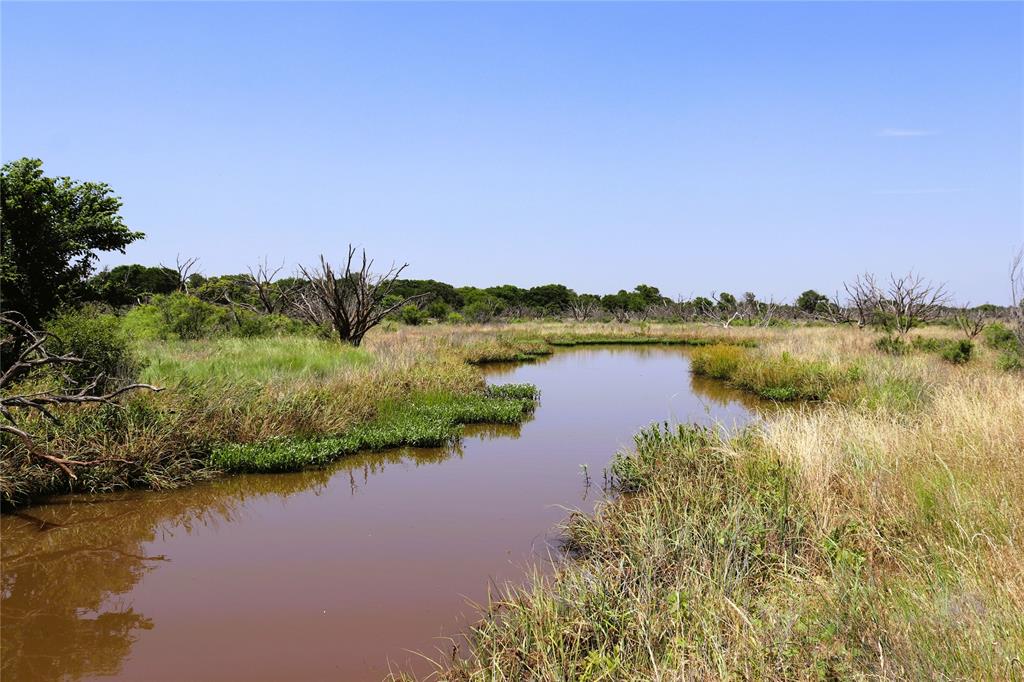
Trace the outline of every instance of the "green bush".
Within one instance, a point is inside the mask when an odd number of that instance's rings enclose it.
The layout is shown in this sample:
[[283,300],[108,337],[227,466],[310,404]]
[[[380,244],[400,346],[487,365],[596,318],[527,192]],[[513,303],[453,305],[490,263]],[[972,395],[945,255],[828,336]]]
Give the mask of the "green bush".
[[124,316],[124,328],[134,337],[141,340],[192,340],[222,336],[250,338],[303,333],[315,334],[319,331],[313,326],[279,314],[265,315],[237,307],[233,310],[223,306],[219,306],[180,292],[154,296],[149,303],[135,307]]
[[973,352],[973,343],[968,340],[962,340],[958,341],[950,341],[946,343],[940,352],[941,357],[945,360],[954,364],[964,364],[970,360]]
[[184,293],[176,292],[171,294],[154,296],[150,305],[155,306],[159,313],[160,331],[160,338],[197,339],[213,335],[226,329],[228,324],[229,311]]
[[71,355],[84,359],[86,363],[65,365],[61,369],[74,385],[81,387],[90,383],[95,377],[100,377],[93,392],[97,394],[105,393],[134,381],[141,367],[132,350],[130,337],[122,328],[119,320],[115,315],[100,313],[96,308],[89,307],[79,310],[64,312],[46,324],[46,331],[53,335],[48,344],[49,351],[63,355]]
[[459,324],[464,323],[465,319],[462,315],[457,312],[450,312],[446,317],[446,321],[450,324]]
[[886,354],[898,356],[907,354],[911,347],[901,338],[890,336],[885,336],[877,339],[874,345],[877,350]]
[[1002,352],[998,357],[996,363],[999,368],[1006,371],[1017,371],[1024,370],[1024,356],[1015,351],[1008,350]]
[[444,300],[436,299],[429,304],[426,308],[426,314],[431,318],[440,321],[448,317],[451,312],[451,308]]
[[410,325],[420,325],[428,319],[428,314],[417,306],[413,304],[409,304],[402,307],[399,313],[399,317],[403,323]]
[[1018,350],[1018,345],[1016,337],[1011,329],[1000,323],[993,323],[985,327],[983,332],[985,345],[996,350],[1009,351],[1014,351]]

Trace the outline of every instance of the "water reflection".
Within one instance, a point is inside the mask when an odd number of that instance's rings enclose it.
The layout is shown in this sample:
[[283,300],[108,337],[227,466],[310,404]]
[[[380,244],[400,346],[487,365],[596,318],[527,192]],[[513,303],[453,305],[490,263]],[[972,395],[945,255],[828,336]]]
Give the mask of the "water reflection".
[[711,381],[689,376],[685,353],[677,349],[611,347],[565,351],[530,365],[488,367],[496,381],[532,381],[542,389],[542,404],[534,420],[521,426],[470,426],[462,443],[448,449],[407,449],[348,457],[331,468],[293,474],[238,476],[171,492],[140,492],[59,500],[0,518],[2,537],[2,675],[5,680],[87,679],[112,676],[127,679],[380,679],[391,665],[415,669],[418,660],[406,650],[431,650],[441,637],[459,632],[473,615],[465,606],[466,597],[484,600],[488,581],[521,580],[523,563],[547,552],[546,534],[565,514],[564,506],[591,507],[603,468],[616,448],[628,445],[635,430],[654,420],[742,422],[763,405]]

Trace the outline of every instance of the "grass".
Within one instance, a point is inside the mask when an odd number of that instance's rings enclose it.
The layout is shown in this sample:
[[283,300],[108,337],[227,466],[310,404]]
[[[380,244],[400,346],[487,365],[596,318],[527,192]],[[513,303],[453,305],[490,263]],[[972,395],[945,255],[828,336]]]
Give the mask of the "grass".
[[227,383],[250,382],[265,382],[283,379],[294,380],[325,378],[349,368],[370,365],[374,357],[362,348],[342,347],[336,342],[309,337],[290,336],[253,339],[225,338],[192,341],[150,342],[143,345],[142,354],[145,368],[140,378],[145,382],[163,386],[174,385],[183,381],[192,383],[207,382]]
[[384,408],[375,420],[358,425],[342,435],[307,439],[291,437],[275,438],[254,443],[226,443],[215,446],[211,454],[211,463],[220,470],[228,472],[270,472],[291,471],[325,464],[339,457],[363,450],[375,451],[401,447],[442,447],[459,439],[462,425],[479,423],[518,424],[533,408],[538,395],[536,388],[528,383],[489,387],[483,394],[418,396]]
[[766,399],[784,401],[799,399],[824,400],[838,387],[856,380],[859,376],[857,365],[837,366],[827,361],[799,359],[786,352],[776,355],[754,352],[736,346],[717,344],[696,349],[691,356],[691,368],[694,373],[726,381],[739,388],[751,391]]
[[[985,352],[957,367],[932,354],[892,357],[875,351],[873,334],[835,328],[768,333],[756,351],[711,346],[704,361],[706,370],[734,380],[744,367],[756,366],[742,381],[751,390],[774,385],[776,375],[817,386],[817,375],[842,377],[818,404],[774,412],[761,423],[735,435],[687,426],[650,428],[638,435],[634,449],[616,456],[609,468],[612,496],[591,516],[574,513],[564,525],[567,552],[552,576],[536,575],[526,586],[506,586],[494,595],[469,635],[469,650],[461,659],[438,661],[438,676],[448,680],[915,679],[1021,679],[1024,644],[1024,492],[1024,392],[1019,377],[998,370],[998,351]],[[859,367],[855,379],[842,368]]]

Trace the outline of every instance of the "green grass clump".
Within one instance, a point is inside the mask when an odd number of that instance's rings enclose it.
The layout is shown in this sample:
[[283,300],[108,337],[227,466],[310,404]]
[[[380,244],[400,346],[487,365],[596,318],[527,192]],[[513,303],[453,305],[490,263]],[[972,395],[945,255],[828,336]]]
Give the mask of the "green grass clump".
[[727,381],[736,387],[751,391],[766,399],[780,401],[787,401],[799,399],[820,400],[827,398],[836,387],[858,378],[858,370],[854,367],[843,369],[822,361],[813,361],[797,359],[786,353],[776,356],[758,355],[734,346],[718,345],[695,350],[691,358],[691,368],[694,373]]
[[715,345],[696,350],[692,353],[690,361],[692,371],[699,375],[721,380],[729,380],[739,367],[741,363],[747,360],[748,354],[745,349],[732,345]]
[[164,386],[174,386],[184,381],[195,384],[209,382],[222,383],[265,383],[272,380],[286,378],[290,381],[327,377],[346,368],[372,364],[372,356],[364,349],[341,345],[334,341],[302,336],[261,338],[219,338],[185,342],[177,341],[154,342],[145,345],[143,353],[146,367],[142,374],[143,381]]
[[442,447],[458,439],[462,425],[480,423],[517,424],[533,409],[537,394],[536,387],[528,384],[491,386],[482,394],[464,395],[447,394],[425,395],[385,408],[377,418],[367,423],[358,425],[341,435],[316,438],[277,438],[255,443],[226,443],[215,446],[210,459],[212,465],[227,472],[269,472],[292,471],[325,464],[339,457],[363,450],[375,451],[400,447]]

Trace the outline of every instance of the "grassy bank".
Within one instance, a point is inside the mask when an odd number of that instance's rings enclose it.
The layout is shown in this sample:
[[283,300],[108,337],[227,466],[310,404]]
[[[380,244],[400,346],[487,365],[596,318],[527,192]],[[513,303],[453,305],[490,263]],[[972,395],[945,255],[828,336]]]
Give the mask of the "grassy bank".
[[489,335],[477,333],[461,344],[441,333],[380,332],[358,349],[302,335],[251,339],[224,338],[190,341],[148,341],[140,344],[141,379],[165,388],[161,393],[132,393],[122,406],[92,405],[61,411],[61,425],[36,422],[32,429],[46,434],[49,449],[92,464],[76,467],[77,480],[70,480],[60,470],[30,458],[16,444],[4,448],[0,490],[5,505],[26,503],[41,495],[78,491],[98,492],[130,487],[161,489],[183,485],[225,472],[283,470],[318,464],[358,449],[447,443],[458,437],[460,424],[488,421],[510,423],[523,419],[535,397],[528,389],[502,394],[486,390],[481,372],[470,364]]
[[730,436],[686,426],[650,428],[637,437],[635,450],[618,456],[610,467],[613,497],[592,517],[574,514],[565,525],[568,556],[549,579],[538,576],[527,587],[508,587],[495,597],[470,635],[470,651],[462,661],[440,663],[443,678],[452,680],[863,679],[1021,679],[1024,644],[1024,470],[1018,464],[1024,448],[1024,388],[1018,375],[998,371],[996,355],[983,353],[964,364],[949,363],[931,352],[895,357],[876,351],[872,334],[822,328],[767,335],[755,353],[707,356],[707,370],[724,361],[723,377],[754,390],[773,383],[752,378],[785,371],[813,386],[837,368],[858,367],[858,374],[817,395],[822,404],[778,412],[748,431]]

